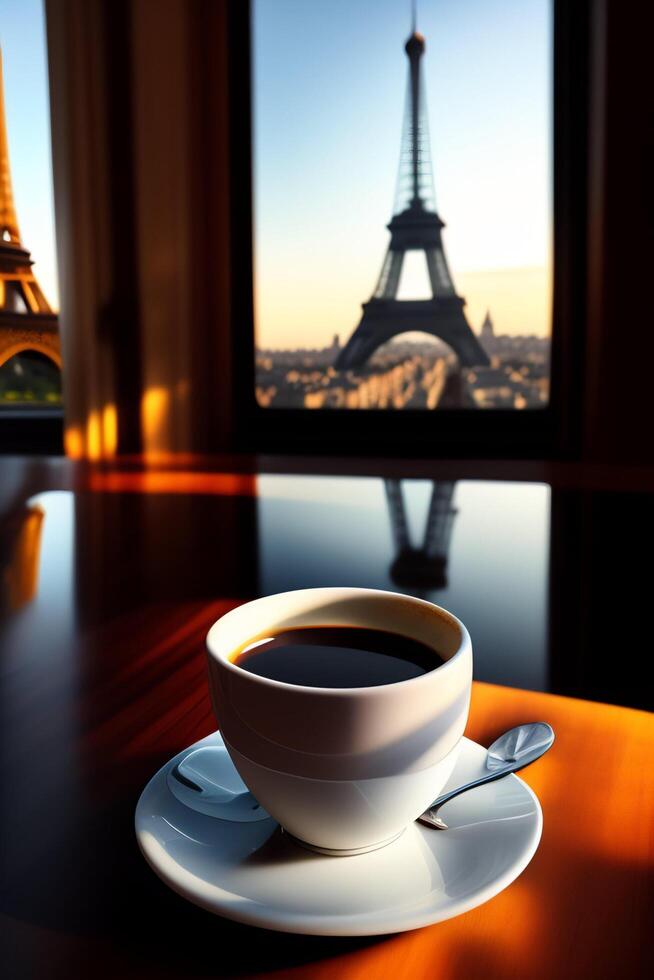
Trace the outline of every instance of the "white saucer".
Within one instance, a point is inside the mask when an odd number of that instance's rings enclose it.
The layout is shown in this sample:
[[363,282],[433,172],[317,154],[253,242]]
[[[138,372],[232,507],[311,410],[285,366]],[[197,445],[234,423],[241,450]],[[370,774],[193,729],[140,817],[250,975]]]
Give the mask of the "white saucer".
[[[536,851],[542,831],[542,812],[536,795],[515,774],[466,793],[443,806],[443,816],[450,829],[440,832],[415,823],[390,845],[368,853],[345,857],[324,856],[298,846],[258,806],[236,774],[218,733],[213,733],[170,760],[147,784],[136,807],[135,826],[139,846],[154,871],[176,892],[204,909],[241,922],[283,932],[346,936],[382,934],[413,929],[455,916],[479,905],[498,894],[520,874]],[[216,810],[192,804],[203,793],[183,785],[172,774],[191,751],[212,746]],[[459,760],[446,790],[482,773],[487,750],[464,738]]]

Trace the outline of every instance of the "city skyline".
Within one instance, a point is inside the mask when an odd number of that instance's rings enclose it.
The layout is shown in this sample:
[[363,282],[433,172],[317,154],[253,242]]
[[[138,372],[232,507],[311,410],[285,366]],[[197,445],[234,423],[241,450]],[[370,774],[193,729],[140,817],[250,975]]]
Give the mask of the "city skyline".
[[[257,345],[262,348],[312,348],[330,344],[334,333],[347,338],[360,318],[361,304],[370,297],[389,238],[384,226],[389,221],[397,171],[406,74],[403,46],[409,31],[409,5],[393,0],[351,6],[339,0],[311,4],[311,17],[297,0],[256,0],[254,7],[254,193]],[[438,212],[446,223],[444,238],[458,293],[467,299],[467,317],[476,332],[489,308],[499,333],[549,335],[551,294],[550,83],[550,9],[545,0],[491,4],[474,0],[458,5],[435,0],[419,5],[418,28],[426,37],[425,74]],[[426,285],[425,269],[407,261],[398,298],[423,298]]]

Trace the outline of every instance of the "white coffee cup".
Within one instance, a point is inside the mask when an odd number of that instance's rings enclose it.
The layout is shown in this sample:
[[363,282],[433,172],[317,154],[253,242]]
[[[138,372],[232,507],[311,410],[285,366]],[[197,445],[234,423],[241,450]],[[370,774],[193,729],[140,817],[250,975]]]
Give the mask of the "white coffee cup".
[[[451,613],[427,601],[395,593],[357,588],[321,588],[289,592],[253,600],[229,612],[212,626],[207,637],[210,694],[223,739],[240,776],[262,806],[292,835],[315,849],[344,854],[372,849],[391,841],[436,798],[454,769],[468,714],[472,675],[472,647],[466,627]],[[245,670],[229,659],[250,640],[296,626],[354,626],[383,629],[415,639],[433,647],[446,661],[433,670],[401,682],[358,688],[316,688],[281,682]]]

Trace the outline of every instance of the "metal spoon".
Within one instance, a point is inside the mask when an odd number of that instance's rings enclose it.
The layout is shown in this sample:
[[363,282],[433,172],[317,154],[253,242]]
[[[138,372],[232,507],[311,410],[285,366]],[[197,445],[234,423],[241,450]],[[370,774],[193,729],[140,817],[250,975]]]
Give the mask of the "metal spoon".
[[437,815],[437,811],[444,803],[474,787],[496,780],[525,767],[543,755],[553,744],[555,737],[553,730],[548,723],[538,722],[518,726],[505,733],[489,747],[486,759],[486,774],[453,790],[449,791],[438,797],[418,819],[422,823],[435,829],[446,830],[448,825]]

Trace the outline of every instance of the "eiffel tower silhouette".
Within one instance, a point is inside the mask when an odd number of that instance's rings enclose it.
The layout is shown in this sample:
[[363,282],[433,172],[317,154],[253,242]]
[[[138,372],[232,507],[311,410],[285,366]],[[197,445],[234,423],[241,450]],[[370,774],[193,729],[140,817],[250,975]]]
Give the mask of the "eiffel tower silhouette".
[[385,488],[396,555],[390,569],[390,577],[397,585],[414,587],[443,588],[447,586],[447,567],[452,526],[457,510],[452,506],[456,481],[433,481],[422,545],[416,547],[411,543],[401,479],[385,479]]
[[[423,331],[443,340],[455,351],[462,366],[488,365],[489,359],[469,325],[464,312],[465,300],[457,295],[444,251],[441,232],[445,225],[435,210],[428,124],[421,66],[421,60],[425,50],[425,39],[415,29],[415,6],[412,32],[404,47],[409,61],[408,84],[394,217],[387,226],[392,236],[372,299],[362,305],[364,315],[334,364],[337,370],[360,368],[379,346],[398,334],[409,331]],[[410,249],[424,252],[432,296],[427,300],[397,300],[397,294],[405,255]]]

